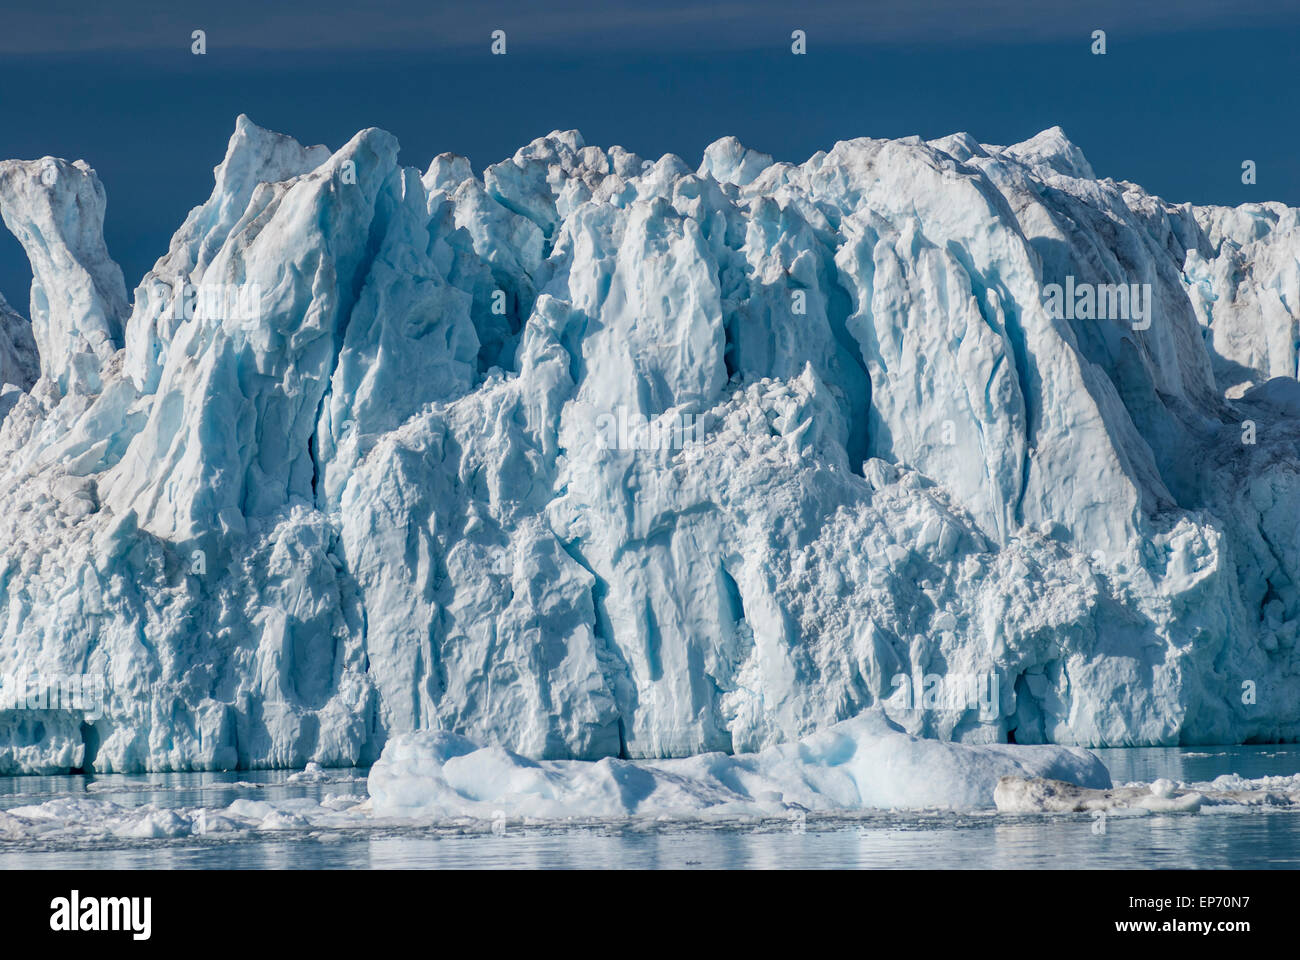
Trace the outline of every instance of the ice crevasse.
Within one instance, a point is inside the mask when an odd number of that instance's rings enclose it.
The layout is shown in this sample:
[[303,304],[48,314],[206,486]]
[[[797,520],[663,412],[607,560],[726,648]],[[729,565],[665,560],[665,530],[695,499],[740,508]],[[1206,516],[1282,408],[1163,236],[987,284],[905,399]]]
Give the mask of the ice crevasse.
[[[0,162],[0,213],[33,265],[29,318],[0,301],[0,678],[103,677],[96,709],[0,709],[0,772],[184,770],[372,764],[388,744],[442,768],[474,744],[532,761],[777,756],[845,721],[965,744],[1127,745],[1294,739],[1300,735],[1300,384],[1296,379],[1300,238],[1297,210],[1269,202],[1230,208],[1168,203],[1127,182],[1099,178],[1058,127],[1007,148],[969,138],[846,141],[793,165],[722,138],[697,166],[586,145],[575,131],[550,133],[476,176],[465,158],[444,153],[424,171],[400,165],[394,137],[368,128],[338,150],[303,146],[240,117],[208,200],[193,210],[132,294],[103,241],[105,190],[87,163],[48,159]],[[1053,290],[1107,290],[1133,290],[1137,316],[1052,307]],[[992,700],[922,699],[928,679],[974,678]]]

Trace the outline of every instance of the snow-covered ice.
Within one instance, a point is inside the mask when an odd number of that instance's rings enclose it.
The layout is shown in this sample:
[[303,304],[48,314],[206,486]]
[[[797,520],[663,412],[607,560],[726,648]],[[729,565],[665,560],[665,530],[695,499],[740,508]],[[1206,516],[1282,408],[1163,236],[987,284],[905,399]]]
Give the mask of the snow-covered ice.
[[[845,141],[794,165],[723,138],[698,165],[587,145],[576,131],[553,132],[475,175],[466,159],[443,154],[422,171],[399,164],[396,139],[370,128],[336,150],[304,146],[240,117],[214,185],[131,295],[102,240],[105,190],[88,164],[51,159],[0,162],[0,213],[33,262],[30,324],[0,303],[0,676],[99,676],[106,682],[102,717],[66,709],[0,710],[0,772],[195,770],[371,764],[391,745],[419,772],[472,766],[485,776],[539,783],[613,804],[618,770],[652,770],[647,803],[670,797],[673,765],[629,768],[619,759],[674,760],[706,794],[744,798],[799,744],[851,742],[862,757],[884,748],[845,732],[874,708],[912,735],[973,745],[1222,743],[1300,737],[1300,399],[1294,334],[1300,303],[1298,211],[1270,203],[1228,208],[1169,203],[1130,183],[1100,178],[1057,127],[1012,147],[984,145],[969,136]],[[1049,311],[1046,289],[1150,285],[1144,318]],[[898,677],[996,677],[996,706],[902,697]],[[809,796],[913,790],[821,756],[806,763]],[[654,443],[607,443],[609,423],[654,423]],[[601,761],[604,787],[576,768],[531,767],[521,759]],[[230,311],[228,292],[257,293],[252,311]],[[957,748],[913,744],[899,757]],[[379,774],[409,769],[388,753]]]

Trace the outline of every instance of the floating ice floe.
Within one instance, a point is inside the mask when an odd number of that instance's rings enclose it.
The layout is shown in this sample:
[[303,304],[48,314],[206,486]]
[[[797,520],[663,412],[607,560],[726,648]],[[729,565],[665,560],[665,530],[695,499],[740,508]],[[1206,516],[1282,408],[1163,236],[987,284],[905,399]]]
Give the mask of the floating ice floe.
[[1098,789],[1053,779],[1006,776],[999,779],[994,792],[994,800],[999,813],[1058,813],[1104,811],[1119,813],[1163,813],[1196,812],[1208,808],[1251,807],[1300,808],[1300,774],[1288,777],[1267,777],[1251,780],[1233,774],[1219,777],[1208,783],[1184,784],[1161,778],[1149,784],[1127,784],[1119,787]]
[[482,747],[463,737],[443,732],[411,733],[392,739],[370,772],[368,787],[375,815],[419,818],[521,816],[536,818],[701,815],[776,815],[795,808],[810,811],[929,808],[976,809],[992,805],[994,785],[1004,776],[1065,778],[1094,787],[1110,787],[1110,777],[1101,762],[1085,749],[1054,746],[966,745],[915,738],[901,731],[878,711],[870,711],[795,742],[748,754],[710,753],[688,758],[662,760],[534,761],[500,747]]
[[[493,834],[508,823],[540,829],[629,826],[635,829],[750,828],[774,821],[821,819],[831,828],[880,815],[908,819],[974,814],[1051,815],[1104,812],[1109,815],[1281,812],[1300,813],[1300,774],[1247,779],[1232,773],[1201,784],[1168,780],[1114,785],[1097,757],[1079,748],[1002,745],[969,746],[914,738],[895,729],[884,716],[873,712],[796,742],[745,755],[712,754],[674,760],[533,761],[498,747],[481,746],[449,733],[429,732],[395,737],[368,777],[368,797],[353,793],[267,798],[263,783],[214,784],[215,788],[247,793],[222,806],[184,806],[160,800],[136,805],[126,802],[135,784],[121,784],[119,801],[96,797],[61,797],[0,811],[0,844],[76,845],[89,841],[111,845],[172,841],[245,842],[290,835],[334,841],[399,830],[448,836]],[[357,778],[322,769],[308,781],[285,781],[279,788],[349,783]],[[154,793],[195,789],[152,785]]]

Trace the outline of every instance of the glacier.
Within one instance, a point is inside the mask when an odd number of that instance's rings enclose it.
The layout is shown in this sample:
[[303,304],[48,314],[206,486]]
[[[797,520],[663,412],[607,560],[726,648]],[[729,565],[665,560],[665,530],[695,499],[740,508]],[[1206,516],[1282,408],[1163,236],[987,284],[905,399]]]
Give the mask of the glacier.
[[[335,151],[265,130],[241,115],[207,201],[192,210],[163,255],[130,293],[102,238],[107,193],[89,164],[50,158],[0,161],[0,216],[29,256],[33,277],[28,318],[0,303],[0,678],[102,676],[102,712],[33,705],[0,712],[0,773],[125,772],[371,765],[389,745],[420,757],[462,740],[533,762],[770,754],[870,712],[909,736],[969,744],[1156,745],[1292,740],[1300,738],[1300,380],[1300,210],[1269,202],[1231,208],[1167,202],[1128,182],[1100,178],[1059,127],[1007,147],[969,137],[845,140],[799,164],[780,162],[729,137],[708,146],[699,165],[587,145],[576,131],[555,131],[476,175],[466,158],[443,153],[424,170],[399,164],[396,138],[369,128]],[[1145,319],[1048,309],[1052,286],[1147,290]],[[989,677],[997,709],[921,697],[929,678]]]

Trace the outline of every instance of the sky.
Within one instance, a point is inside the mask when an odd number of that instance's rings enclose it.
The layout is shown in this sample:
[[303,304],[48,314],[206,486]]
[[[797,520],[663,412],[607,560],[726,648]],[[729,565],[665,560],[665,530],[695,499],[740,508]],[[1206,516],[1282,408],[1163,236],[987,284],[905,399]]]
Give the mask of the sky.
[[[364,126],[382,126],[400,139],[403,162],[424,169],[435,154],[448,150],[467,155],[478,170],[553,129],[579,128],[588,144],[622,146],[650,159],[672,151],[694,166],[708,143],[728,134],[784,160],[799,161],[843,138],[970,133],[984,143],[1007,144],[1060,124],[1102,177],[1131,180],[1170,200],[1225,204],[1270,200],[1300,206],[1300,126],[1295,120],[1300,73],[1300,5],[1293,0],[1185,1],[1175,3],[955,0],[706,3],[573,0],[450,4],[434,0],[318,0],[314,2],[117,0],[113,3],[7,0],[0,14],[0,157],[86,159],[107,190],[106,240],[131,289],[160,255],[190,208],[204,201],[238,114],[306,142],[338,147]],[[31,273],[15,239],[0,230],[0,292],[25,314]],[[491,55],[491,33],[506,30],[507,55]],[[791,31],[806,31],[807,55],[791,54]],[[1256,161],[1257,183],[1241,183],[1242,161]],[[1106,31],[1106,55],[1092,54],[1092,32]],[[206,54],[191,53],[195,29],[205,30]]]

